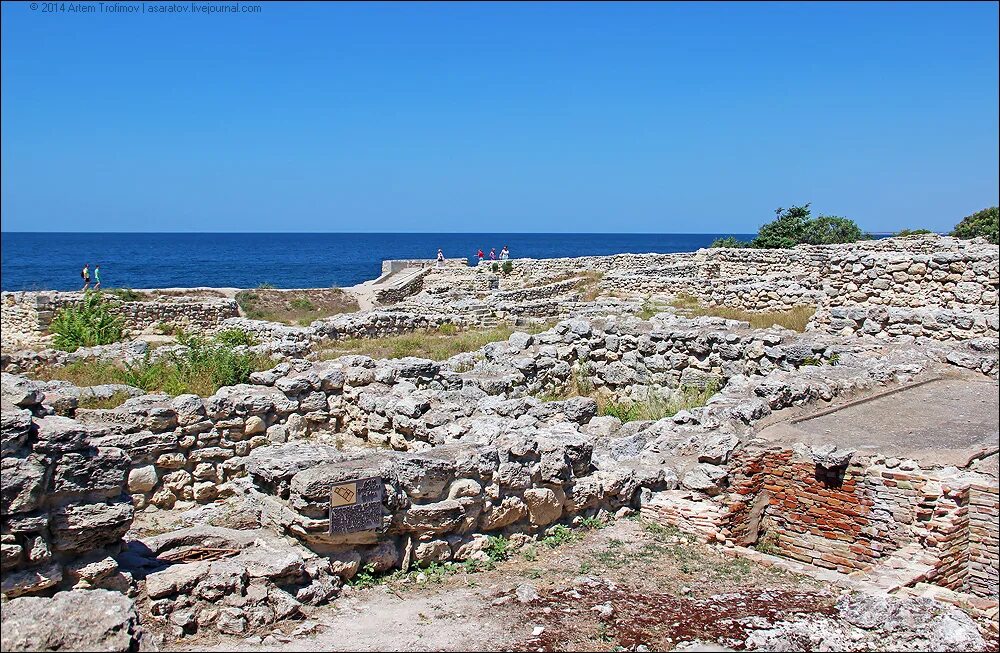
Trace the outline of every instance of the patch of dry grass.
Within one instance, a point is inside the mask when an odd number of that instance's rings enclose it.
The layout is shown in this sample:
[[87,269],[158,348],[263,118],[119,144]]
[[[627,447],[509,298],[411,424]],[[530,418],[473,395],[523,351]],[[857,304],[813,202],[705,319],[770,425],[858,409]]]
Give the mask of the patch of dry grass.
[[486,329],[459,330],[455,325],[446,324],[435,330],[418,331],[410,333],[379,338],[363,339],[351,339],[324,343],[319,350],[320,360],[328,360],[347,354],[359,354],[377,358],[397,358],[412,356],[440,361],[458,354],[475,351],[489,343],[507,340],[514,331],[537,333],[551,327],[547,324],[521,327],[502,326]]
[[41,381],[56,380],[67,381],[79,387],[108,384],[118,384],[123,383],[123,369],[110,362],[91,359],[84,359],[59,367],[47,367],[39,369],[33,376]]
[[581,301],[595,301],[601,294],[601,288],[600,283],[605,275],[603,272],[591,271],[585,271],[579,274],[581,278],[577,284],[577,289],[581,291]]
[[710,316],[749,322],[752,328],[761,329],[777,325],[800,332],[804,332],[807,324],[816,311],[816,307],[803,305],[782,311],[762,311],[758,312],[722,306],[703,306],[698,298],[685,294],[678,294],[669,304],[678,310],[678,313],[687,317]]
[[90,396],[81,398],[78,403],[78,408],[91,409],[112,409],[121,405],[131,397],[128,393],[122,392],[116,392],[111,397],[101,398]]
[[244,314],[249,318],[307,326],[315,320],[343,313],[355,312],[360,309],[354,297],[340,289],[279,290],[264,285],[255,289],[241,291],[236,294],[236,300]]

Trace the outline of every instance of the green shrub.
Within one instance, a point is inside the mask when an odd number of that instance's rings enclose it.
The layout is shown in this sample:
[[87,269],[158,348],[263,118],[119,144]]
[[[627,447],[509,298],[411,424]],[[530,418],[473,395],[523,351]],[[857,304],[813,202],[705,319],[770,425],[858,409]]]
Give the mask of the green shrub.
[[109,344],[121,341],[125,335],[124,322],[123,317],[112,315],[109,303],[105,301],[100,291],[91,291],[87,290],[80,303],[64,307],[57,312],[50,325],[49,329],[54,336],[53,343],[57,348],[72,352],[81,347]]
[[503,263],[501,268],[504,275],[509,275],[513,269],[513,265],[511,261],[508,260]]
[[492,272],[497,273],[498,273],[500,269],[498,263],[495,262],[491,264],[491,268]]
[[857,224],[847,218],[836,216],[820,216],[806,222],[803,242],[808,244],[817,245],[855,242],[860,240],[864,240],[865,236]]
[[998,244],[998,233],[1000,233],[1000,218],[998,218],[998,207],[994,206],[984,209],[962,219],[956,226],[951,235],[964,239],[969,239],[977,237],[982,237],[992,244]]
[[802,206],[794,206],[788,209],[778,208],[775,212],[776,216],[774,220],[761,226],[757,235],[751,243],[754,248],[789,248],[804,242],[806,226],[811,219],[809,204]]
[[918,229],[903,229],[893,234],[895,237],[899,237],[917,235],[929,234],[933,233],[932,231],[927,229],[920,228]]
[[125,302],[133,302],[142,301],[149,298],[147,294],[141,293],[130,288],[118,288],[111,291],[114,296],[119,300]]
[[308,298],[302,297],[297,297],[290,300],[289,303],[290,308],[295,311],[305,311],[309,312],[317,310],[315,306]]
[[506,537],[500,536],[491,536],[485,549],[484,550],[486,554],[492,562],[497,562],[505,560],[511,556],[512,550],[512,546],[510,542]]
[[253,346],[259,343],[257,339],[251,334],[240,329],[226,329],[217,333],[215,339],[219,342],[230,347],[243,346]]
[[758,234],[749,245],[755,248],[789,248],[799,244],[810,244],[817,245],[854,242],[869,238],[851,219],[837,216],[826,216],[812,217],[809,203],[802,206],[794,206],[788,209],[778,208],[774,220],[760,227]]
[[713,241],[710,246],[712,248],[743,248],[748,246],[748,243],[739,240],[734,236],[725,236],[727,237],[718,238]]
[[570,529],[568,526],[560,524],[553,527],[548,530],[546,536],[541,540],[542,544],[549,548],[556,548],[562,545],[570,543],[582,537]]

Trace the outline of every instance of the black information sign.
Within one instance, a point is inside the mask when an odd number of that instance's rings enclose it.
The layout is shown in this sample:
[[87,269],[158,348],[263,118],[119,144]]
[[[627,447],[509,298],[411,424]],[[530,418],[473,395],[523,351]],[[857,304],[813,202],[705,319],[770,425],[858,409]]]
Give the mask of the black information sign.
[[384,491],[382,480],[379,476],[336,484],[332,487],[329,516],[329,534],[344,534],[379,529],[382,524],[382,504]]

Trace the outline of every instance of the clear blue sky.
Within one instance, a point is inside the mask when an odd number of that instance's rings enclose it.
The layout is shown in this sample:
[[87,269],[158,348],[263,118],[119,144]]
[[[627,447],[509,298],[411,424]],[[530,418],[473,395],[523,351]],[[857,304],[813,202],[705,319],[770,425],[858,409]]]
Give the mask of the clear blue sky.
[[849,216],[873,232],[913,226],[947,230],[962,216],[998,202],[998,3],[896,4],[264,4],[259,15],[43,14],[26,3],[4,3],[2,9],[2,229],[12,231],[412,231],[751,232],[779,206],[811,201],[816,212]]

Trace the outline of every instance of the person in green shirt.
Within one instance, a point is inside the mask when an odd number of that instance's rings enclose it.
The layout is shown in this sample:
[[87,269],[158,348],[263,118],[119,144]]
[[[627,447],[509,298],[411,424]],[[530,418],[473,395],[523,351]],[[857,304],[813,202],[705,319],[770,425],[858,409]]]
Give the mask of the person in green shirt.
[[94,289],[97,290],[101,287],[100,270],[100,266],[95,264],[94,272],[94,276],[95,284]]

